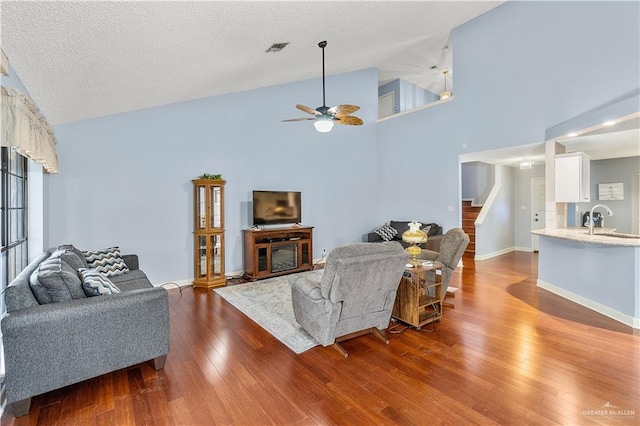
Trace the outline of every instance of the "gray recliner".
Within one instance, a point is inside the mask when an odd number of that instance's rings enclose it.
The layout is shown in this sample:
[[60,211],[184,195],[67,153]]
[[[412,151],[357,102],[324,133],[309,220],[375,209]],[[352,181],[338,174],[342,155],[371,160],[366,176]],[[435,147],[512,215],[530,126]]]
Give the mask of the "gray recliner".
[[424,250],[417,256],[421,259],[443,262],[444,266],[442,270],[442,295],[446,294],[449,283],[456,268],[470,241],[469,235],[464,232],[461,228],[453,228],[446,232],[441,242],[440,248],[440,252],[436,252],[428,250]]
[[371,332],[387,343],[387,339],[379,330],[387,329],[393,307],[398,286],[409,256],[398,242],[386,242],[384,243],[358,243],[336,248],[328,256],[323,275],[319,283],[304,276],[293,276],[289,278],[292,292],[292,302],[296,321],[323,346],[333,345],[343,355],[347,357],[347,353],[338,342],[359,335]]

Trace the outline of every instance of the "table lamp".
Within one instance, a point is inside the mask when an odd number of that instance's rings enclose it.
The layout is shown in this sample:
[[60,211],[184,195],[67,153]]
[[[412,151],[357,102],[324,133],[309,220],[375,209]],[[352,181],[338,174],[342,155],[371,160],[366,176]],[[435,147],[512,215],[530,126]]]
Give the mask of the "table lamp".
[[409,229],[402,234],[402,240],[405,242],[410,244],[406,250],[411,257],[410,262],[414,267],[420,266],[421,262],[416,258],[422,251],[420,244],[427,242],[427,234],[419,228],[423,225],[417,221],[413,221],[408,224]]

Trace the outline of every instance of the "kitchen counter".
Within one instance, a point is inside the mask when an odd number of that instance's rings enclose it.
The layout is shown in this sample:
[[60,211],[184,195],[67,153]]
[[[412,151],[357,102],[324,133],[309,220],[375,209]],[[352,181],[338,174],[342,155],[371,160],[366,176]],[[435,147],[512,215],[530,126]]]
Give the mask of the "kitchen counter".
[[594,235],[588,235],[588,228],[549,229],[536,230],[531,233],[539,236],[538,275],[537,286],[640,330],[640,236],[634,235],[613,233],[611,228],[596,228]]
[[531,231],[532,234],[591,244],[596,244],[617,246],[626,247],[640,247],[640,235],[627,234],[614,232],[616,228],[594,228],[594,235],[588,235],[588,228],[580,227],[571,227],[559,229],[543,229]]

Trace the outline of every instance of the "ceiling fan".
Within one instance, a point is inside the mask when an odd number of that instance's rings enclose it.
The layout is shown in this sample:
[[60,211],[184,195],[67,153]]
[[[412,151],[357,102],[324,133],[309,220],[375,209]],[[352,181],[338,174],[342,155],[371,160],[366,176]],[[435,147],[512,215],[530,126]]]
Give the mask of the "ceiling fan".
[[297,109],[312,115],[313,117],[298,118],[285,120],[282,122],[309,121],[315,121],[314,126],[318,132],[329,132],[333,127],[334,123],[345,125],[362,125],[363,121],[359,117],[348,115],[360,109],[359,106],[346,104],[329,107],[326,106],[325,95],[325,69],[324,50],[327,45],[327,41],[321,41],[318,45],[322,50],[322,65],[323,105],[315,109],[299,104],[295,105]]

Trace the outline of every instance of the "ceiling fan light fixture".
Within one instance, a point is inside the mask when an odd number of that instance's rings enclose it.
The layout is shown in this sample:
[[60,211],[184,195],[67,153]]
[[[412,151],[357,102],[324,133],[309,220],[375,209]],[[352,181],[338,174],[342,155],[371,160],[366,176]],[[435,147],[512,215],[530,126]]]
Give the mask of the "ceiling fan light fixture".
[[314,121],[314,127],[319,132],[325,133],[331,131],[335,123],[342,125],[355,126],[360,126],[365,123],[359,118],[350,114],[360,109],[358,105],[344,104],[338,105],[331,107],[326,107],[325,74],[325,49],[327,45],[327,41],[321,41],[318,45],[322,50],[322,98],[323,102],[322,106],[313,109],[297,103],[296,108],[299,110],[312,115],[312,117],[282,120],[283,122]]
[[318,119],[313,123],[315,128],[318,132],[325,133],[330,132],[332,129],[334,125],[333,120],[329,119]]

